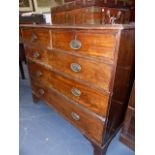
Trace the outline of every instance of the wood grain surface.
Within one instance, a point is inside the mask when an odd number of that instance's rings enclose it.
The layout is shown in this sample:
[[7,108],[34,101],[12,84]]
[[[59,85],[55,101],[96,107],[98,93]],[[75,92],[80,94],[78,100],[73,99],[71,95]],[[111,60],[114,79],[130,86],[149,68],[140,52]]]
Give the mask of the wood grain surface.
[[[99,63],[95,61],[87,59],[86,59],[72,55],[63,53],[64,52],[58,52],[54,50],[50,51],[49,50],[47,54],[48,56],[48,63],[55,68],[61,71],[62,72],[66,73],[82,80],[87,81],[99,87],[108,91],[109,89],[109,85],[111,78],[111,74],[112,70],[111,66],[108,65],[103,63]],[[74,72],[71,68],[71,64],[74,63],[81,65],[81,70],[78,72]]]
[[[79,108],[74,104],[67,99],[62,96],[55,91],[44,86],[40,85],[38,85],[34,82],[33,81],[32,88],[33,92],[39,97],[44,100],[48,102],[48,104],[52,106],[53,107],[68,120],[73,124],[79,128],[82,132],[84,134],[93,139],[98,143],[101,144],[102,142],[102,136],[104,125],[104,123],[100,120],[96,118],[88,113]],[[73,116],[73,114],[79,115],[78,116],[79,119],[77,121]],[[41,90],[43,89],[45,93],[42,96],[39,91]]]
[[[85,32],[77,31],[79,32],[73,31],[62,31],[54,30],[56,31],[52,31],[52,35],[53,47],[54,48],[60,49],[73,52],[74,53],[79,53],[85,55],[90,55],[98,57],[105,57],[109,59],[113,59],[114,57],[114,52],[116,37],[115,39],[115,34],[109,34],[97,33]],[[78,49],[74,49],[70,47],[70,42],[75,39],[75,38],[81,42],[81,48]]]

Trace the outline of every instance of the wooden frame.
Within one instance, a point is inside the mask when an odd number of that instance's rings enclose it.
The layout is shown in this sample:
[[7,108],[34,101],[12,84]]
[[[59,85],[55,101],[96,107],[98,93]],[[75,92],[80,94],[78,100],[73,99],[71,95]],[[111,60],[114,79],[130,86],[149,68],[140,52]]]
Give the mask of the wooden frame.
[[19,0],[19,11],[23,12],[26,11],[33,11],[33,7],[32,0]]

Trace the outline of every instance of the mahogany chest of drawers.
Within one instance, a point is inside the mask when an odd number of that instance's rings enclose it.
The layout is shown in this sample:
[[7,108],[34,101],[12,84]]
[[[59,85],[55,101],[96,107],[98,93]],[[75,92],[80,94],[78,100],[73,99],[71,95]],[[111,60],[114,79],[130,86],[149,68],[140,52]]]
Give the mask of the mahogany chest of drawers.
[[130,98],[126,114],[123,126],[122,131],[120,138],[120,141],[127,145],[128,146],[132,149],[134,150],[135,148],[135,84],[134,84],[132,89]]
[[41,99],[54,108],[59,113],[75,126],[91,141],[94,148],[94,155],[100,155],[104,154],[108,145],[120,127],[122,122],[127,105],[131,89],[131,83],[133,79],[134,53],[134,25],[121,25],[123,24],[109,25],[105,24],[104,26],[100,25],[85,26],[49,25],[21,25],[22,35],[27,57],[29,70],[31,81],[33,98],[35,102]]

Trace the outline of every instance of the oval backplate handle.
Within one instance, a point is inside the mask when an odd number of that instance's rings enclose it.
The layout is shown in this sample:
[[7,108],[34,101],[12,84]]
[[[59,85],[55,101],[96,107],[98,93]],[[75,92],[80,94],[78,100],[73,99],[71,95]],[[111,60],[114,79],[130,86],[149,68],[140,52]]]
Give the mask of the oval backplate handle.
[[71,63],[70,67],[72,71],[76,72],[80,72],[81,70],[81,66],[77,63]]
[[71,112],[71,115],[73,119],[77,121],[80,120],[80,116],[76,113],[75,112]]
[[71,93],[75,96],[79,97],[81,95],[81,91],[80,90],[76,88],[72,88],[71,91]]
[[76,50],[80,49],[82,45],[80,41],[81,40],[74,39],[72,41],[71,39],[70,46],[71,48]]

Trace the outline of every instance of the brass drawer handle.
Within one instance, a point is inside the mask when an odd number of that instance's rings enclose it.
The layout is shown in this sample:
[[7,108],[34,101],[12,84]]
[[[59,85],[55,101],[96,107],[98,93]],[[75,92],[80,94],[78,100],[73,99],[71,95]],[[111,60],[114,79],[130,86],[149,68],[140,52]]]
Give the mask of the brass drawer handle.
[[36,77],[38,77],[42,76],[43,73],[41,71],[37,71],[36,73]]
[[33,55],[34,58],[39,58],[40,57],[40,53],[37,51],[35,51]]
[[44,95],[45,93],[44,89],[40,89],[39,91],[40,95]]
[[70,45],[70,46],[72,49],[76,49],[76,50],[81,48],[82,45],[80,41],[78,40],[71,40]]
[[77,72],[81,71],[81,66],[79,64],[75,63],[71,63],[70,67],[72,71]]
[[34,42],[38,39],[37,35],[33,32],[31,37],[31,41]]
[[80,116],[76,113],[75,112],[71,112],[71,115],[73,119],[77,121],[80,120]]
[[76,49],[76,50],[81,48],[82,45],[80,40],[78,40],[76,34],[75,35],[74,39],[70,41],[70,46],[72,49]]
[[72,88],[71,91],[71,93],[75,96],[79,97],[81,95],[81,91],[80,90],[76,88]]

